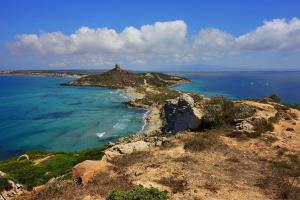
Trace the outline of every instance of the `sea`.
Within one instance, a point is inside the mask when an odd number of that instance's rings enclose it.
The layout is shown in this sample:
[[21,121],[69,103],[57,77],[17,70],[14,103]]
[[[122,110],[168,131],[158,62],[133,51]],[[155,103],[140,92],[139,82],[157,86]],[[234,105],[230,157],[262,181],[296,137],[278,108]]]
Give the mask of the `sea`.
[[[93,87],[60,86],[61,84],[75,79],[64,77],[48,77],[1,75],[0,80],[0,160],[9,158],[23,153],[30,150],[59,151],[78,151],[83,149],[102,146],[112,140],[141,131],[145,125],[146,110],[126,107],[124,103],[128,101],[123,90]],[[207,96],[217,96],[222,95],[231,99],[258,98],[268,96],[274,93],[280,96],[284,103],[300,103],[300,72],[209,72],[185,73],[175,73],[191,79],[192,83],[177,85],[172,89],[188,92],[198,93]]]
[[128,101],[122,90],[92,87],[61,86],[60,84],[65,82],[72,81],[74,78],[59,77],[17,76],[0,76],[0,159],[6,159],[23,153],[32,150],[57,151],[78,151],[83,149],[102,146],[112,140],[141,131],[145,125],[145,110],[134,108],[127,108],[124,103]]
[[278,95],[283,103],[300,103],[300,71],[286,71],[288,72],[279,71],[269,72],[265,71],[261,72],[208,72],[186,73],[182,72],[177,74],[188,78],[193,82],[188,84],[178,85],[173,88],[180,91],[196,93],[210,97],[217,96],[224,96],[234,100],[248,98],[262,98],[274,94]]

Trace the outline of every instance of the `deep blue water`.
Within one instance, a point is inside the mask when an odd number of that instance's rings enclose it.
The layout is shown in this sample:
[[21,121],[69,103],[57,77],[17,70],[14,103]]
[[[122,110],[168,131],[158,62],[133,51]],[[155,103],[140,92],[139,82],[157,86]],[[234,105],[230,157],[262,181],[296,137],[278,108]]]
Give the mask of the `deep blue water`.
[[[141,129],[144,124],[144,111],[139,109],[131,108],[126,108],[123,103],[128,100],[122,94],[123,90],[115,90],[102,88],[88,87],[80,87],[60,86],[60,83],[67,82],[73,78],[45,77],[5,76],[0,76],[0,159],[2,159],[17,155],[29,150],[66,151],[74,151],[92,147],[101,146],[106,143],[111,139],[137,132]],[[96,136],[96,132],[106,132],[101,139]]]
[[180,85],[174,88],[181,91],[192,92],[202,94],[208,96],[224,95],[232,99],[253,98],[258,98],[268,96],[274,93],[280,96],[283,102],[288,103],[300,103],[300,72],[205,72],[201,73],[180,73],[193,81],[192,83]]

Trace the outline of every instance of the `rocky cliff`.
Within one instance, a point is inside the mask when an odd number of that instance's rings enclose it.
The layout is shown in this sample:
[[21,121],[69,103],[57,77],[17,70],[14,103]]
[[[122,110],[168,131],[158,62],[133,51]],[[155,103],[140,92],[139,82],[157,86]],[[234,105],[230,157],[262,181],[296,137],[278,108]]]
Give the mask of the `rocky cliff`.
[[169,100],[167,100],[163,110],[164,111],[165,121],[164,132],[175,133],[186,130],[195,130],[199,128],[203,114],[203,113],[199,107],[198,109],[195,105],[193,98],[187,94],[184,94],[179,97],[175,99]]

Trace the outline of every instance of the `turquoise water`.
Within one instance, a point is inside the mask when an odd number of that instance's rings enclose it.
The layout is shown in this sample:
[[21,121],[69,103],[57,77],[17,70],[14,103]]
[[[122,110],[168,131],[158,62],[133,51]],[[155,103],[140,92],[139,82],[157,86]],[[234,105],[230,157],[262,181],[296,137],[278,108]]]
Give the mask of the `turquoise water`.
[[179,85],[174,88],[181,91],[197,93],[207,96],[213,96],[222,95],[232,99],[253,98],[259,98],[263,97],[268,96],[274,93],[280,96],[283,102],[288,103],[300,103],[300,72],[205,72],[201,73],[180,73],[193,81],[192,83]]
[[[67,82],[73,78],[45,77],[5,76],[0,76],[0,98],[1,102],[0,109],[0,159],[6,158],[23,153],[28,150],[67,151],[74,151],[92,147],[102,146],[110,140],[133,133],[139,132],[144,124],[144,111],[140,109],[130,108],[126,108],[124,104],[128,99],[124,96],[122,90],[115,90],[102,88],[88,87],[80,87],[60,86],[60,83]],[[105,133],[101,139],[96,136],[96,132]]]

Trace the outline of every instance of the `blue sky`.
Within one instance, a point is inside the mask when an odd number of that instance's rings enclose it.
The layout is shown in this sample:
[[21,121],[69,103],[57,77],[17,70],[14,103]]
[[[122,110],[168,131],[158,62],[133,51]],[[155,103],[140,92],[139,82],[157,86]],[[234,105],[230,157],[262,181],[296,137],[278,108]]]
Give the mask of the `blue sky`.
[[47,68],[106,68],[113,63],[118,62],[133,68],[147,68],[167,66],[182,66],[202,64],[238,67],[276,69],[300,69],[300,2],[296,0],[254,0],[244,1],[230,0],[224,1],[176,0],[152,1],[130,0],[126,1],[118,0],[94,0],[78,1],[64,0],[30,0],[25,1],[13,0],[0,0],[0,69]]

